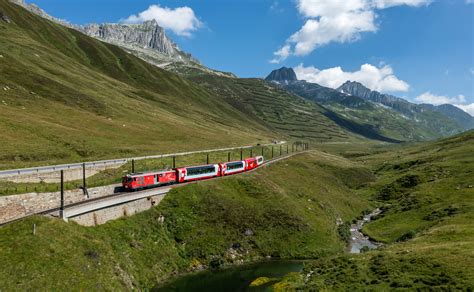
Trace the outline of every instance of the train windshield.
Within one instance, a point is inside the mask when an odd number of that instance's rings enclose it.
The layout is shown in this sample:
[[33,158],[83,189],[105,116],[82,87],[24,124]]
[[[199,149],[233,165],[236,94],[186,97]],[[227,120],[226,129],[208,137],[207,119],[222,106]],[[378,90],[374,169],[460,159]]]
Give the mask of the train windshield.
[[209,166],[195,167],[187,168],[187,175],[190,176],[205,174],[211,173],[215,172],[215,166],[213,165]]

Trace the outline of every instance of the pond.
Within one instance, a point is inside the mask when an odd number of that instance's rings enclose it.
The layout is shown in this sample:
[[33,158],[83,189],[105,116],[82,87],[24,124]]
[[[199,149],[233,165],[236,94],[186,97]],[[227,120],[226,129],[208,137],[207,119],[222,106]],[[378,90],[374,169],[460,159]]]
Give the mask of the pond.
[[261,277],[276,278],[280,278],[291,272],[300,272],[303,268],[303,261],[297,261],[271,260],[252,264],[239,266],[213,271],[206,271],[188,275],[182,276],[160,286],[154,288],[153,291],[243,291],[266,291],[270,290],[271,285],[278,281],[276,280],[257,287],[249,287],[254,280]]

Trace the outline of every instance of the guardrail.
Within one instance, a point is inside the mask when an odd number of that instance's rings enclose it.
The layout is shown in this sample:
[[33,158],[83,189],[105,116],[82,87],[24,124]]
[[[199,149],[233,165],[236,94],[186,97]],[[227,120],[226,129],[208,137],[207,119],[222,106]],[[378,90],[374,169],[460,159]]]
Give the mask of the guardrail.
[[85,162],[66,164],[57,165],[26,168],[7,170],[0,170],[0,177],[10,177],[14,176],[31,174],[44,173],[48,173],[63,170],[79,169],[83,167],[84,163],[86,168],[96,167],[101,166],[108,166],[120,164],[124,164],[130,161],[135,160],[157,159],[162,158],[177,156],[182,156],[194,154],[204,153],[208,153],[241,149],[248,149],[256,147],[261,147],[265,146],[286,144],[286,141],[281,141],[277,143],[273,143],[258,145],[252,145],[236,147],[223,148],[204,150],[175,153],[146,156],[126,158]]
[[[133,201],[145,197],[150,196],[150,193],[157,192],[152,195],[163,194],[167,192],[162,190],[168,190],[175,187],[181,187],[196,182],[189,182],[170,186],[166,186],[134,192],[131,193],[120,190],[108,195],[92,198],[88,198],[81,201],[73,202],[66,205],[54,207],[50,206],[42,210],[37,210],[30,213],[26,213],[3,221],[0,220],[0,227],[34,215],[43,215],[61,212],[62,208],[62,213],[65,218],[75,216],[99,209],[106,208],[119,203],[123,203],[126,201]],[[296,152],[271,159],[265,161],[263,165],[264,166],[286,159],[298,154],[304,153],[304,151],[300,152]],[[117,199],[124,195],[128,196],[122,200]],[[84,212],[83,206],[85,205],[89,205]],[[252,172],[258,170],[258,168],[251,170]],[[274,144],[268,144],[265,146],[272,145],[276,145]],[[79,208],[76,210],[71,210],[75,208]],[[307,147],[302,150],[307,150]],[[90,205],[96,203],[96,205]]]

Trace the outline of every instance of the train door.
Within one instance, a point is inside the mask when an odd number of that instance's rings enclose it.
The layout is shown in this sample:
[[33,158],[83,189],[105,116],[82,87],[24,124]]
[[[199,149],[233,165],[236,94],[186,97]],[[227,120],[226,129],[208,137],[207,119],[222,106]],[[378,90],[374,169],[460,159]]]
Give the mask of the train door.
[[143,187],[145,185],[145,181],[143,176],[139,177],[136,178],[138,188],[139,187]]

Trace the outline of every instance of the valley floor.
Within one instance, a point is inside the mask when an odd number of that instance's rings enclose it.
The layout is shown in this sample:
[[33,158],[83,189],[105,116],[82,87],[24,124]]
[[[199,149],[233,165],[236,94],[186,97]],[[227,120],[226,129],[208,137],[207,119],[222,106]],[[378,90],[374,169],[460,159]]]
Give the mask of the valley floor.
[[[305,264],[303,272],[289,274],[273,286],[280,289],[354,290],[421,289],[468,290],[473,288],[474,217],[473,166],[474,136],[472,132],[434,143],[405,147],[367,149],[350,145],[326,148],[312,151],[238,177],[230,177],[216,181],[205,181],[174,190],[155,208],[135,216],[113,221],[101,226],[90,228],[41,217],[34,217],[0,228],[0,290],[53,290],[62,288],[123,290],[150,288],[180,273],[256,261],[269,257],[284,259],[313,259]],[[385,211],[364,228],[364,232],[384,244],[383,248],[356,255],[346,254],[347,225],[374,207],[380,207]],[[32,234],[32,225],[36,223],[36,235]]]

